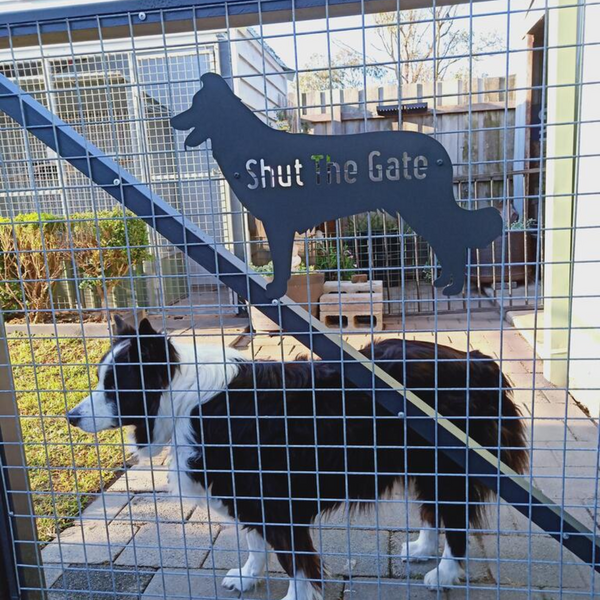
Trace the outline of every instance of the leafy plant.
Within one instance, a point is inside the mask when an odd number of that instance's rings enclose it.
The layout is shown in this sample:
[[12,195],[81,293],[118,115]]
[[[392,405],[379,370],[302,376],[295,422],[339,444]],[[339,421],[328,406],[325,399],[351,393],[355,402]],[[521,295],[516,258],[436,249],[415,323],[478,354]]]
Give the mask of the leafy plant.
[[263,265],[257,266],[250,262],[249,267],[254,271],[260,274],[272,276],[274,272],[273,262],[271,261]]
[[[273,262],[270,261],[264,265],[258,266],[251,263],[249,265],[251,269],[258,273],[269,276],[273,276],[274,270]],[[305,273],[314,271],[314,266],[309,266],[308,269],[304,263],[302,263],[292,271],[292,275],[297,274]]]
[[431,255],[429,255],[422,267],[421,275],[423,280],[428,283],[432,283],[437,276],[440,266],[436,258],[433,266],[431,260]]
[[47,316],[44,310],[49,308],[52,287],[64,272],[64,262],[68,255],[68,244],[64,220],[49,213],[28,213],[16,216],[12,222],[6,218],[0,218],[0,276],[2,280],[0,298],[4,310],[30,311],[32,322],[40,322]]
[[151,256],[147,249],[149,241],[147,227],[141,219],[135,218],[131,212],[123,213],[122,209],[116,208],[109,211],[101,211],[94,213],[76,213],[71,216],[72,243],[75,253],[77,265],[83,277],[80,288],[92,289],[102,301],[104,306],[116,287],[129,272]]
[[351,280],[357,266],[354,256],[346,244],[340,241],[339,245],[340,252],[338,252],[338,244],[334,242],[327,244],[322,242],[318,244],[316,251],[316,262],[315,266],[318,271],[324,271],[326,280]]
[[532,218],[525,220],[522,218],[517,221],[513,222],[509,224],[508,229],[512,231],[533,230],[537,229],[537,220]]

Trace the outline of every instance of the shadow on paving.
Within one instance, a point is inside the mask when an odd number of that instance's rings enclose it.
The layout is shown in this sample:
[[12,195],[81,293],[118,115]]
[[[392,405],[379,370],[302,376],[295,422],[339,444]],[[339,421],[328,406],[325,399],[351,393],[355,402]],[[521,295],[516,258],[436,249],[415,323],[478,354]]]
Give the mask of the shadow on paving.
[[123,600],[135,600],[139,598],[155,574],[154,570],[144,569],[126,569],[110,565],[106,566],[100,565],[89,566],[85,565],[70,565],[52,586],[47,595],[48,600],[106,600],[111,597]]

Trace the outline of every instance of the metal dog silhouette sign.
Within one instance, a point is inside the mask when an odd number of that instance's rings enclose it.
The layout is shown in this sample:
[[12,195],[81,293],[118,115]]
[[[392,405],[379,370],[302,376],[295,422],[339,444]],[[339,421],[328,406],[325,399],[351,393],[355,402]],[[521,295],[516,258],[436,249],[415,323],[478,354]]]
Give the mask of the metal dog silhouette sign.
[[231,188],[244,206],[264,225],[273,260],[274,279],[267,287],[269,298],[279,298],[285,294],[291,271],[291,261],[295,234],[304,232],[327,221],[380,209],[394,216],[398,214],[431,245],[441,266],[441,274],[434,283],[446,296],[461,293],[464,284],[467,249],[485,247],[501,234],[503,225],[499,212],[491,207],[475,210],[464,210],[454,199],[452,163],[444,147],[436,140],[424,134],[404,131],[386,131],[345,135],[319,135],[291,134],[268,127],[247,108],[218,74],[208,73],[201,77],[202,86],[189,109],[171,119],[171,125],[178,130],[193,130],[186,138],[186,146],[198,146],[210,138],[213,155]]

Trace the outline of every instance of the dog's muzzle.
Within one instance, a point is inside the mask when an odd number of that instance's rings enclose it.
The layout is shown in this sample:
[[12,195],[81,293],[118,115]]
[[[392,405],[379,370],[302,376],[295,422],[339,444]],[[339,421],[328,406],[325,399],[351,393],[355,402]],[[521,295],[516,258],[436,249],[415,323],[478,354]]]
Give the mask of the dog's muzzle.
[[75,408],[66,413],[66,417],[68,422],[70,426],[78,427],[80,423],[81,419],[81,415],[77,409]]

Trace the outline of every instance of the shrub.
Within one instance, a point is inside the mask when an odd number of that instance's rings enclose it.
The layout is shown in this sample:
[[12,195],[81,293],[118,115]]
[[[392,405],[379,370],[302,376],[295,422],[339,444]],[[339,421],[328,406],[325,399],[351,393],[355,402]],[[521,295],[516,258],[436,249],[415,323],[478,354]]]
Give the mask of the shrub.
[[32,322],[42,321],[46,315],[42,310],[49,308],[51,288],[55,281],[60,278],[64,268],[64,261],[68,253],[65,224],[61,218],[48,213],[29,213],[16,216],[13,222],[5,218],[0,219],[0,276],[2,280],[0,299],[5,310],[31,311]]
[[[384,233],[388,235],[397,234],[399,231],[398,219],[395,218],[381,211],[377,211],[369,213],[364,213],[348,219],[347,226],[349,235],[354,236],[365,236],[370,233],[379,235]],[[405,224],[405,234],[411,231]]]
[[122,209],[116,208],[109,211],[79,213],[71,215],[69,233],[66,218],[47,213],[29,213],[16,216],[13,223],[8,219],[0,219],[0,301],[4,310],[13,311],[31,311],[32,322],[39,322],[43,320],[50,305],[52,286],[64,275],[66,262],[71,260],[72,250],[80,274],[83,278],[80,287],[93,289],[103,301],[110,297],[120,280],[150,256],[148,249],[148,232],[145,223],[128,212],[124,214]]
[[117,207],[109,211],[99,211],[95,213],[78,213],[71,216],[72,242],[78,267],[83,279],[79,287],[93,289],[104,304],[111,297],[115,288],[129,272],[151,256],[148,250],[149,239],[146,223]]

